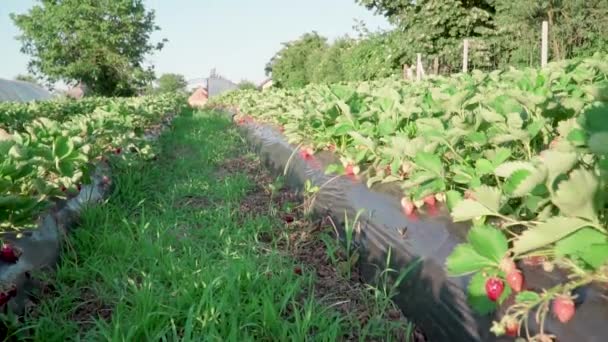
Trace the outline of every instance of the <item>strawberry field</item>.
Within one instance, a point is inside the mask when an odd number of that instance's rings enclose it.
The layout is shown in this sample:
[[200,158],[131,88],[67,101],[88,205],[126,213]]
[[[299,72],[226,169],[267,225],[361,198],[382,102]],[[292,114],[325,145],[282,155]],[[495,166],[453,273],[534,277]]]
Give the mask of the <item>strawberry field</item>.
[[[331,164],[324,171],[363,181],[373,189],[388,182],[401,188],[400,204],[403,214],[411,221],[439,215],[445,207],[454,222],[473,222],[465,241],[454,248],[445,262],[445,268],[451,277],[467,276],[468,303],[480,316],[499,311],[491,328],[495,335],[522,336],[532,340],[546,340],[552,332],[544,329],[545,323],[554,318],[563,326],[576,317],[576,308],[583,300],[579,295],[581,288],[608,284],[608,226],[606,193],[608,180],[608,55],[596,55],[591,58],[569,60],[550,64],[544,69],[512,69],[487,73],[476,72],[448,77],[433,77],[415,84],[389,79],[377,81],[328,85],[310,85],[300,90],[276,89],[266,92],[244,91],[232,92],[212,101],[213,106],[237,110],[236,122],[245,126],[271,124],[299,149],[299,158],[313,161],[316,155],[331,152],[339,162]],[[521,268],[536,264],[535,274],[562,274],[548,285],[529,287]]]
[[0,104],[0,147],[1,151],[0,186],[1,201],[0,218],[3,230],[18,230],[31,227],[39,213],[49,206],[52,200],[65,198],[76,195],[83,185],[91,182],[90,176],[97,162],[111,158],[129,159],[135,156],[152,157],[154,152],[146,140],[144,130],[159,124],[171,113],[180,112],[184,102],[181,96],[165,95],[157,97],[146,97],[134,99],[118,99],[94,98],[81,101],[55,101],[24,104],[6,102]]

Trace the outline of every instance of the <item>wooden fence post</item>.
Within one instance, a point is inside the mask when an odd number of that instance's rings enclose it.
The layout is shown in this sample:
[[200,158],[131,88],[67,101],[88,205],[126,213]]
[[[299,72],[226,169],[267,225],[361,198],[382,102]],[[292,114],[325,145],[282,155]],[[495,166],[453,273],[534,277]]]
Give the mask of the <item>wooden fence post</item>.
[[420,81],[425,76],[425,72],[422,63],[422,55],[423,54],[419,53],[417,55],[417,60],[416,77],[417,81]]
[[546,67],[546,66],[548,62],[548,33],[549,29],[547,21],[543,21],[542,24],[542,31],[541,52],[541,66],[542,68]]
[[463,44],[463,56],[462,71],[463,73],[467,73],[468,71],[468,57],[469,47],[469,43],[468,39],[464,39]]
[[433,71],[435,75],[438,75],[439,73],[439,61],[438,57],[435,57],[433,63]]

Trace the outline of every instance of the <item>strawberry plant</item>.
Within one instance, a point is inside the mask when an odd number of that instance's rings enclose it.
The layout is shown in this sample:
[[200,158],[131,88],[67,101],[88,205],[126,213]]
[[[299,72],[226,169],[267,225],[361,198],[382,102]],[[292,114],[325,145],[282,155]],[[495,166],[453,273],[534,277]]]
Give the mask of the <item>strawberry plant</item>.
[[0,225],[2,229],[17,229],[29,226],[36,220],[36,214],[49,205],[51,198],[64,198],[78,191],[82,183],[89,183],[94,163],[109,153],[127,159],[135,155],[149,157],[153,153],[144,137],[144,128],[161,122],[166,113],[180,112],[185,102],[181,96],[164,95],[157,97],[149,97],[130,99],[89,99],[82,101],[55,101],[26,104],[0,104],[0,124],[8,129],[0,137]]
[[[243,91],[231,92],[210,101],[209,106],[238,109],[237,120],[246,114],[257,121],[278,125],[289,142],[308,147],[307,156],[321,150],[332,150],[341,162],[328,166],[327,171],[344,175],[356,174],[370,186],[379,183],[397,183],[403,191],[401,205],[406,216],[414,215],[417,209],[431,209],[444,200],[455,222],[473,221],[467,241],[455,248],[445,264],[451,276],[469,276],[468,295],[471,306],[482,314],[489,314],[505,303],[506,298],[513,296],[515,301],[491,330],[498,334],[528,333],[527,318],[534,313],[542,328],[545,318],[550,311],[560,320],[567,321],[570,305],[564,298],[580,287],[593,282],[607,283],[608,277],[608,212],[607,208],[608,168],[608,56],[599,54],[593,57],[552,63],[544,69],[514,69],[484,73],[476,71],[451,77],[432,77],[422,82],[412,83],[390,79],[368,82],[325,85],[311,85],[299,90],[277,89],[262,93]],[[569,275],[568,279],[539,293],[526,290],[523,274],[517,265],[535,260],[549,273],[557,267]]]

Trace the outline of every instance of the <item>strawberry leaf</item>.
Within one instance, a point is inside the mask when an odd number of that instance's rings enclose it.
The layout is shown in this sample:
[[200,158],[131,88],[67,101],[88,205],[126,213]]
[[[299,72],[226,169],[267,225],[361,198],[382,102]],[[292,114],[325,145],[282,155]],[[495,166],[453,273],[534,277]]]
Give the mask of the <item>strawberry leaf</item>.
[[577,169],[571,172],[569,179],[559,183],[557,190],[551,201],[560,209],[561,213],[568,216],[585,218],[593,221],[597,221],[597,214],[594,203],[596,194],[599,189],[599,182],[596,176],[590,171],[582,169]]
[[515,299],[516,303],[533,303],[539,301],[541,297],[538,293],[530,291],[523,291],[517,294]]
[[464,199],[457,204],[453,209],[451,213],[454,222],[459,222],[471,220],[478,217],[494,215],[496,213],[475,200],[468,199]]
[[451,276],[459,276],[479,271],[480,270],[485,267],[492,266],[493,264],[491,260],[477,253],[471,244],[459,244],[448,257],[446,261],[446,265],[448,272]]
[[494,261],[497,263],[501,261],[505,255],[508,249],[508,243],[506,238],[500,230],[488,225],[480,225],[472,227],[468,234],[468,240],[471,244],[477,253],[484,257]]
[[552,217],[535,227],[525,231],[514,241],[513,248],[514,253],[521,254],[553,243],[589,225],[589,222],[579,218],[565,217]]

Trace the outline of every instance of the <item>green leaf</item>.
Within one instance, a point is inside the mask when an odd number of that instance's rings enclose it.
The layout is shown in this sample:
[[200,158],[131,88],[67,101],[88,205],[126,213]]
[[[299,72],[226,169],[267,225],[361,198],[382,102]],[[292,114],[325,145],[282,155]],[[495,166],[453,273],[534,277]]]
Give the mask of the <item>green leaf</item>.
[[525,196],[531,192],[536,186],[544,182],[545,178],[546,178],[544,172],[535,169],[534,171],[524,170],[523,169],[513,172],[509,177],[504,185],[505,194],[506,193],[514,197],[520,197]]
[[594,244],[604,243],[608,242],[606,235],[592,228],[583,228],[557,242],[555,246],[555,252],[557,256],[562,257],[568,255],[578,254],[578,253],[587,249]]
[[588,146],[592,153],[599,155],[608,155],[608,132],[599,132],[591,135],[588,142]]
[[494,261],[497,263],[501,261],[505,255],[508,249],[508,243],[506,238],[500,230],[488,225],[479,225],[471,228],[468,234],[468,240],[476,251],[478,253],[482,256]]
[[576,169],[570,173],[570,178],[564,181],[560,182],[554,196],[553,195],[552,201],[560,210],[565,215],[569,216],[586,218],[597,222],[597,214],[594,203],[596,193],[599,189],[599,182],[596,176],[590,171],[583,169]]
[[493,264],[491,260],[482,256],[475,251],[472,245],[468,244],[458,244],[446,260],[446,266],[450,276],[459,276],[471,273],[476,272],[485,267],[492,266]]
[[450,211],[460,202],[463,198],[460,192],[454,190],[450,190],[446,192],[446,203]]
[[581,259],[582,259],[588,264],[595,269],[597,269],[606,264],[608,260],[608,244],[594,244],[580,254]]
[[498,212],[500,208],[502,195],[500,189],[494,187],[490,187],[485,185],[482,185],[474,191],[474,196],[477,202],[481,203],[485,207],[491,210],[491,211]]
[[579,218],[565,217],[558,216],[550,218],[535,227],[526,230],[514,241],[513,248],[514,253],[519,254],[525,253],[551,244],[579,230],[588,226],[589,222]]
[[457,204],[454,208],[451,213],[454,222],[459,222],[471,220],[478,217],[485,216],[489,216],[494,214],[494,212],[476,201],[469,199],[464,199]]
[[440,158],[436,155],[430,153],[424,152],[418,152],[415,157],[414,161],[416,165],[424,169],[432,172],[441,177],[443,173],[443,166]]
[[57,138],[56,138],[53,143],[53,156],[59,159],[62,159],[70,155],[74,149],[74,145],[73,142],[67,137],[61,136]]
[[[484,277],[482,272],[477,272],[471,279],[469,283],[468,290],[468,301],[471,307],[478,313],[482,315],[488,314],[492,312],[497,309],[497,305],[494,301],[489,300],[486,294],[485,287],[486,277]],[[505,293],[509,287],[505,285]]]
[[562,174],[569,172],[576,164],[578,160],[577,158],[577,154],[572,152],[564,152],[552,150],[546,150],[541,153],[542,166],[543,164],[548,172],[548,186],[551,187],[553,182],[555,178]]
[[495,175],[506,178],[515,172],[521,170],[527,170],[531,172],[536,171],[536,168],[531,163],[522,161],[512,161],[510,162],[506,162],[497,167],[494,172]]
[[494,171],[494,166],[491,162],[486,159],[482,158],[481,158],[477,160],[475,164],[476,170],[479,175],[483,175],[488,174]]
[[518,293],[515,298],[516,303],[531,303],[538,302],[541,298],[539,294],[535,292],[529,291],[523,291],[519,293]]

